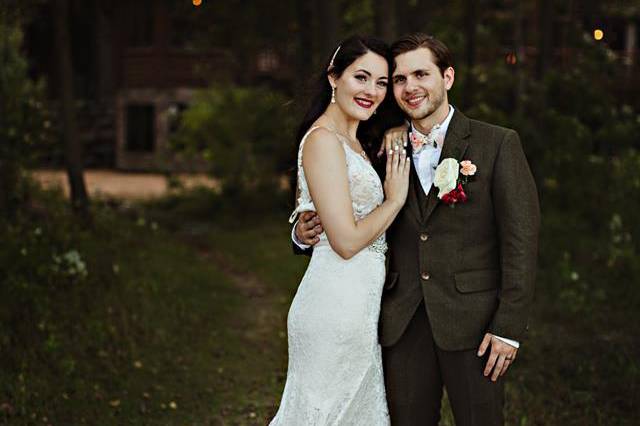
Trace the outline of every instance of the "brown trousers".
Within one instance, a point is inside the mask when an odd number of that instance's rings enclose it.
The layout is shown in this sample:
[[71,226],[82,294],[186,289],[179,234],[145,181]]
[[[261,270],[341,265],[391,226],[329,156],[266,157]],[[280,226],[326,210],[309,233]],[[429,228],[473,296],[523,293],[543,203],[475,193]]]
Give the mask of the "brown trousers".
[[436,346],[423,302],[418,308],[403,335],[395,345],[383,348],[383,361],[387,399],[392,426],[437,426],[440,419],[441,403],[444,385],[446,389],[457,426],[503,426],[504,376],[493,383],[483,373],[489,351],[482,357],[477,356],[477,349],[460,351],[444,351]]

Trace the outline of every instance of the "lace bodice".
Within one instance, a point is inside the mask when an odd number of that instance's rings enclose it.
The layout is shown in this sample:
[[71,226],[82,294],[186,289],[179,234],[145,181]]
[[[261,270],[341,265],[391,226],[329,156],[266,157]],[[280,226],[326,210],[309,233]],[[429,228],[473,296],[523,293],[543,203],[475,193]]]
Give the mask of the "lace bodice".
[[[365,217],[384,201],[384,193],[380,179],[371,164],[363,157],[350,148],[343,136],[334,133],[341,143],[345,151],[350,193],[354,217],[356,221]],[[302,164],[302,157],[304,144],[309,134],[321,126],[314,126],[306,133],[300,143],[297,160],[297,179],[299,192],[297,200],[297,206],[290,218],[290,223],[294,222],[298,214],[305,211],[317,211],[311,197]],[[383,233],[369,248],[382,253],[386,252],[386,243]],[[320,234],[321,243],[327,240],[326,234]]]

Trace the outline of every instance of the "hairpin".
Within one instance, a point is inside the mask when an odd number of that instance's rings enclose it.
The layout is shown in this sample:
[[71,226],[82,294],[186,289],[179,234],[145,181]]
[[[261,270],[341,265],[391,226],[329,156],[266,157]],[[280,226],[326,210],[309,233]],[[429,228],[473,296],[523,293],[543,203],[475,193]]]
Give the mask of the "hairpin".
[[335,51],[330,61],[329,68],[333,67],[334,61],[336,57],[336,56],[339,51],[341,47],[341,45],[339,45]]

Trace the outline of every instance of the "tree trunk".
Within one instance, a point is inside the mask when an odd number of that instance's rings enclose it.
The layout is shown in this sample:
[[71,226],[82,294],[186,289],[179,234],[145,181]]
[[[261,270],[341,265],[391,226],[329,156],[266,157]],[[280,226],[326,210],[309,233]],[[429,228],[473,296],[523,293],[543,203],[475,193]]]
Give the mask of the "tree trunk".
[[296,0],[296,17],[299,34],[298,43],[299,48],[296,57],[296,67],[297,71],[296,82],[298,88],[302,87],[304,83],[308,81],[314,70],[313,45],[313,25],[310,26],[310,20],[313,15],[313,4],[306,0]]
[[515,67],[516,73],[515,102],[515,111],[516,115],[519,119],[523,116],[524,110],[524,105],[523,101],[525,94],[525,87],[524,64],[526,60],[525,53],[523,29],[524,23],[523,7],[522,2],[515,2],[514,37],[515,44],[516,62]]
[[20,169],[15,159],[11,158],[0,159],[0,214],[9,219],[14,219],[16,215],[17,205],[17,195],[19,184],[19,177]]
[[539,0],[538,9],[538,57],[536,69],[536,76],[538,80],[541,80],[544,76],[550,65],[552,60],[552,46],[553,12],[553,7],[550,0]]
[[384,40],[388,42],[392,41],[397,37],[395,0],[381,0],[376,2],[375,1],[376,6],[375,11],[375,20],[376,34]]
[[477,13],[476,0],[465,0],[465,16],[464,20],[465,30],[465,45],[466,43],[465,57],[466,73],[464,79],[464,89],[462,95],[462,104],[464,109],[468,109],[474,104],[475,78],[473,73],[476,60],[476,47],[477,25]]
[[83,155],[82,144],[77,133],[73,88],[73,71],[72,67],[68,17],[69,13],[69,5],[68,0],[55,0],[55,33],[56,49],[58,56],[58,66],[57,73],[62,117],[65,159],[69,181],[72,209],[85,217],[88,213],[89,200],[83,174]]
[[[441,4],[434,4],[434,2],[430,0],[419,0],[412,9],[412,15],[410,19],[410,28],[406,31],[400,31],[400,33],[414,32],[417,31],[429,34],[432,34],[433,32],[429,25],[433,20],[433,15],[441,6]],[[403,25],[400,22],[400,27]]]
[[319,20],[317,29],[318,29],[317,39],[321,54],[321,61],[333,53],[337,46],[339,37],[340,21],[338,4],[337,0],[324,0],[317,4],[317,8]]
[[105,101],[113,95],[114,87],[114,70],[112,58],[113,56],[113,48],[110,21],[104,2],[97,0],[94,4],[95,34],[96,34],[95,47],[97,51],[94,69],[94,75],[97,87],[96,96],[99,101]]
[[626,84],[628,88],[632,88],[632,85],[635,68],[635,59],[637,44],[637,26],[635,22],[631,21],[626,23],[625,52],[626,78]]

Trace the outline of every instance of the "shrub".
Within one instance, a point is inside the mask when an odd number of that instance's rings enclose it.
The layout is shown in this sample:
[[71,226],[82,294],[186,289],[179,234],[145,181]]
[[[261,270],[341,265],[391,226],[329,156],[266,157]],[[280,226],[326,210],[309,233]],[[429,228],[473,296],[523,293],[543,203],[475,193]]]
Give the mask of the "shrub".
[[21,199],[25,196],[25,187],[21,179],[22,169],[28,162],[36,146],[51,139],[51,122],[45,100],[44,81],[31,81],[28,77],[28,67],[27,62],[21,50],[23,37],[19,25],[5,7],[0,7],[0,56],[2,63],[0,70],[0,214],[6,216],[14,216]]
[[215,87],[200,92],[194,104],[184,113],[181,124],[172,144],[175,150],[189,153],[205,159],[210,165],[211,174],[221,180],[223,193],[228,196],[250,193],[261,193],[268,196],[279,190],[282,177],[294,164],[293,146],[291,132],[291,115],[286,106],[287,100],[281,94],[261,88]]

